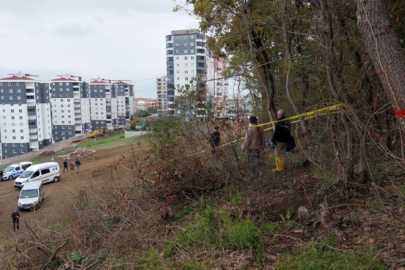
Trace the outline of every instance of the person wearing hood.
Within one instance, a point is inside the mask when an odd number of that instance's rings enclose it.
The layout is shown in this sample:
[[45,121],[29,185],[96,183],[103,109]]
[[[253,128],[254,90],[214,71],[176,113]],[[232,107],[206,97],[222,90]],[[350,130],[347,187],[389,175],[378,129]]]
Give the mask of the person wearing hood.
[[291,140],[291,122],[283,119],[287,119],[284,114],[284,110],[279,110],[277,114],[277,122],[275,126],[275,129],[272,140],[270,142],[270,147],[275,148],[275,155],[276,169],[272,172],[284,171],[285,167],[286,159],[286,149],[288,144]]

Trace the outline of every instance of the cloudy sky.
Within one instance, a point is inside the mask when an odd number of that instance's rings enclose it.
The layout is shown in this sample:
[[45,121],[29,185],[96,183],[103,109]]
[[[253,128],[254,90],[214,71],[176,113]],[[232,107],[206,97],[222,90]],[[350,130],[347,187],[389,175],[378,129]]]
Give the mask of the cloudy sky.
[[0,13],[0,77],[4,77],[9,73],[21,72],[39,75],[42,80],[52,79],[61,74],[69,74],[81,76],[87,81],[91,78],[101,77],[107,79],[129,79],[134,81],[136,96],[141,97],[156,97],[155,78],[165,75],[166,70],[165,45],[165,36],[171,33],[171,30],[198,28],[198,21],[184,12],[172,12],[174,6],[182,1],[162,0],[0,0],[1,4]]

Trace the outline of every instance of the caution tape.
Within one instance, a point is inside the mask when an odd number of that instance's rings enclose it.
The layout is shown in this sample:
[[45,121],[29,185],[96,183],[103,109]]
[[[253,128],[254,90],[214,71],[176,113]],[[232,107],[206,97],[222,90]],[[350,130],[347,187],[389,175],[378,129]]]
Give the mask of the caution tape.
[[277,120],[269,122],[262,124],[249,126],[249,128],[255,127],[259,127],[268,125],[284,121],[286,121],[298,119],[304,117],[311,116],[315,117],[319,116],[318,114],[329,111],[332,111],[340,109],[349,106],[347,105],[342,103],[340,104],[339,104],[312,111],[298,115],[287,118],[281,120]]
[[[326,114],[325,112],[337,110],[342,108],[347,107],[347,105],[342,103],[321,109],[316,110],[302,114],[283,119],[284,120],[279,120],[253,126],[249,126],[249,128],[256,127],[260,127],[283,121],[288,121],[297,119],[305,117],[304,118],[303,120],[307,120],[315,118]],[[217,147],[215,148],[221,148],[226,146],[237,142],[244,139],[246,137],[242,137],[242,138],[228,142]],[[195,154],[193,155],[198,155],[206,152],[210,150],[205,150],[203,151]],[[268,131],[273,129],[273,127],[269,127],[271,128],[264,129],[264,131]],[[297,121],[292,121],[291,124],[296,123],[301,121],[299,120],[295,120]],[[337,112],[332,112],[335,113],[339,113]]]

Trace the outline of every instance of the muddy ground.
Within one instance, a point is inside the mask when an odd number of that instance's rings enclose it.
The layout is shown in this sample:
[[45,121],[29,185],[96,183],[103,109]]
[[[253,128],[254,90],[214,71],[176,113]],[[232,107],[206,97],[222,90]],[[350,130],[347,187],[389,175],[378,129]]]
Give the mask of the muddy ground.
[[[112,165],[124,157],[129,159],[133,154],[133,148],[126,146],[122,146],[111,149],[98,150],[95,159],[91,160],[81,160],[80,173],[70,171],[63,173],[63,158],[57,158],[53,160],[59,163],[61,170],[61,180],[56,183],[49,183],[44,185],[45,199],[38,211],[26,211],[20,212],[20,231],[13,232],[11,215],[13,211],[17,209],[18,195],[21,190],[14,188],[14,180],[0,182],[0,242],[6,241],[11,238],[16,237],[24,231],[28,229],[25,223],[32,224],[39,224],[44,227],[48,228],[58,222],[62,216],[66,207],[70,207],[72,199],[76,197],[79,192],[84,189],[92,189],[92,185],[99,185],[101,181],[111,177],[112,170],[116,179],[129,179],[133,171],[128,169],[122,168],[111,170]],[[142,154],[143,148],[138,148],[134,150],[136,155]]]

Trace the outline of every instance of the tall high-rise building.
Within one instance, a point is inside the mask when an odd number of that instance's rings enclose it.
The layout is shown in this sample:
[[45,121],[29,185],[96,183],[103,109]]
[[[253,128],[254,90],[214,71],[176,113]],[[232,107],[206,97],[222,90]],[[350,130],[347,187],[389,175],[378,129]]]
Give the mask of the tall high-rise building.
[[160,117],[164,116],[167,112],[168,108],[168,94],[167,96],[168,88],[167,89],[168,85],[169,78],[166,76],[159,78],[156,79],[157,89],[158,109],[158,116]]
[[[208,103],[214,104],[215,98],[221,101],[225,106],[226,89],[224,88],[226,79],[222,78],[222,73],[225,68],[225,63],[222,59],[219,61],[214,59],[212,53],[208,48],[206,44],[207,36],[196,29],[180,30],[172,31],[171,35],[166,36],[167,74],[167,108],[166,113],[175,115],[184,114],[190,117],[201,115],[203,110],[205,114],[214,112],[214,108],[209,113],[202,105]],[[189,84],[191,89],[195,90],[197,94],[197,99],[193,105],[194,110],[185,112],[178,108],[173,102],[181,96],[178,90],[184,87]],[[222,81],[217,83],[217,79]],[[217,108],[220,107],[218,101]]]
[[228,93],[228,79],[224,78],[223,74],[226,68],[226,64],[225,59],[221,58],[218,60],[214,58],[214,74],[213,83],[209,84],[213,87],[214,107],[214,115],[219,116],[223,116],[227,113],[226,106],[226,101]]
[[52,143],[52,134],[51,111],[49,99],[49,84],[40,81],[37,76],[20,73],[15,74],[10,74],[10,77],[0,79],[0,159],[4,159],[38,150]]
[[50,99],[52,110],[52,132],[55,143],[78,135],[87,133],[90,129],[90,114],[88,85],[79,76],[67,75],[59,75],[58,78],[52,80],[50,84]]

